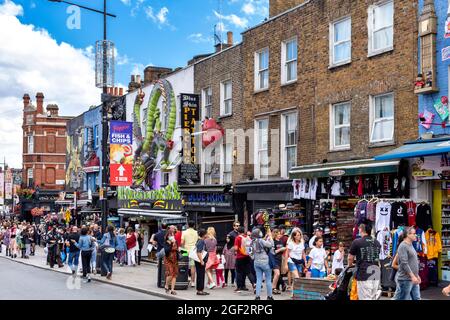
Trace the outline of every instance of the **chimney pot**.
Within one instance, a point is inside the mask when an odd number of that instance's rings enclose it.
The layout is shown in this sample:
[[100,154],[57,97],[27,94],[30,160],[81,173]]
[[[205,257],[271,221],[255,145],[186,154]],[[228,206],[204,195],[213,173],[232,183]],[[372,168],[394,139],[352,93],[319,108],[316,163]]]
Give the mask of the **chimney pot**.
[[42,92],[38,92],[36,95],[36,110],[37,114],[43,114],[44,112],[43,106],[44,96]]
[[141,84],[141,76],[140,75],[136,75],[136,83]]
[[123,88],[121,88],[123,87],[119,88],[119,96],[122,96],[123,94]]
[[230,46],[234,45],[233,44],[233,33],[232,31],[228,31],[227,34],[227,44]]
[[119,94],[118,95],[119,91],[118,89],[120,89],[118,87],[114,87],[114,96],[118,96]]
[[23,99],[24,108],[28,106],[30,102],[30,98],[29,94],[24,94]]

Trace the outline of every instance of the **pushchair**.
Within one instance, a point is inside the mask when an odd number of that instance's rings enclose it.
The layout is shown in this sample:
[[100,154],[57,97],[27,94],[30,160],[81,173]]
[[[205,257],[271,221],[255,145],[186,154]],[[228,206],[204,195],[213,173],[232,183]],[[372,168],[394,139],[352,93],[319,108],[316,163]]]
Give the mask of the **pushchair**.
[[336,301],[350,301],[349,290],[349,284],[351,280],[354,276],[355,270],[356,272],[356,267],[352,266],[354,267],[349,267],[345,268],[343,272],[338,276],[337,281],[337,285],[335,289],[331,292],[325,296],[325,300]]

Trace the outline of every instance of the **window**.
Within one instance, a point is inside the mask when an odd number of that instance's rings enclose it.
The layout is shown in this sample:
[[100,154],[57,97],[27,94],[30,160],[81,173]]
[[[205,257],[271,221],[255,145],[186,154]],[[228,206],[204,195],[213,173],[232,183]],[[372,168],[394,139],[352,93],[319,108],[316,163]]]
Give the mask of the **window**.
[[46,183],[49,184],[55,184],[55,169],[53,168],[47,168],[46,171]]
[[210,185],[216,183],[217,179],[220,178],[220,170],[219,166],[220,162],[220,146],[218,147],[209,147],[205,149],[203,154],[204,156],[204,161],[203,161],[205,169],[204,172],[204,185]]
[[28,135],[28,153],[30,154],[34,153],[34,136],[32,135]]
[[261,51],[256,53],[255,56],[255,90],[263,90],[268,88],[269,86],[269,49],[267,48]]
[[28,168],[27,171],[27,181],[28,187],[33,187],[33,168]]
[[393,94],[387,94],[385,95],[376,96],[371,99],[371,131],[370,142],[373,143],[391,141],[393,141],[394,135],[394,98]]
[[343,103],[339,104],[332,105],[331,109],[331,113],[330,134],[331,150],[335,150],[344,149],[350,148],[350,117],[351,107],[350,103]]
[[297,39],[292,39],[282,43],[282,84],[286,84],[297,80]]
[[96,149],[99,145],[99,134],[98,125],[95,125],[94,128],[94,133],[93,131],[94,139],[94,148]]
[[297,119],[297,113],[290,113],[282,116],[282,122],[281,126],[283,131],[282,144],[282,157],[281,155],[282,163],[281,168],[283,177],[288,177],[289,172],[292,167],[296,166],[297,160],[297,136],[298,132]]
[[162,178],[163,186],[168,186],[170,181],[170,173],[168,172],[162,172]]
[[259,179],[267,179],[268,177],[269,160],[268,157],[268,131],[269,119],[264,119],[262,120],[257,120],[256,123],[256,156],[255,171],[256,169],[255,176]]
[[223,168],[223,184],[231,184],[232,182],[232,173],[233,155],[232,144],[226,144],[222,146],[223,148],[223,162],[222,160]]
[[330,25],[330,66],[337,65],[347,63],[351,61],[351,18],[346,18]]
[[212,91],[211,87],[209,87],[207,88],[202,90],[202,96],[203,104],[202,102],[203,108],[203,118],[212,118]]
[[232,81],[230,80],[221,83],[221,89],[220,94],[221,98],[220,113],[221,116],[227,115],[231,115],[232,113]]
[[369,55],[373,55],[387,51],[392,50],[393,46],[393,33],[394,11],[393,1],[389,1],[378,5],[370,6],[368,15],[369,19],[368,25],[369,27]]
[[55,134],[52,133],[47,135],[47,151],[48,153],[52,153],[56,152],[56,138]]

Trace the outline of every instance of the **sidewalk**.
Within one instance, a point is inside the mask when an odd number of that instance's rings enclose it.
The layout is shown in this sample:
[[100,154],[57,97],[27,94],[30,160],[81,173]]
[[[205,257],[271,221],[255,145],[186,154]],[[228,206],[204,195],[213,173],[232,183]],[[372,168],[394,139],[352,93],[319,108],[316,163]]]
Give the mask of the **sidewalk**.
[[[133,267],[121,267],[116,263],[114,263],[112,280],[110,281],[99,275],[92,275],[92,280],[110,284],[137,291],[170,299],[185,300],[254,300],[255,296],[252,290],[247,292],[237,293],[233,292],[234,288],[230,287],[226,288],[216,288],[212,290],[204,289],[211,295],[201,297],[197,296],[195,288],[190,288],[187,290],[178,290],[176,296],[165,294],[165,290],[157,287],[157,268],[155,264],[147,263],[143,263],[139,266]],[[37,267],[51,271],[63,273],[70,275],[71,271],[67,265],[61,268],[56,265],[53,269],[46,265],[46,258],[43,248],[36,248],[36,255],[32,256],[28,259],[23,259],[19,258],[13,259],[5,256],[4,251],[0,256],[2,258],[12,260],[16,262]],[[287,292],[280,295],[273,296],[277,300],[290,300],[290,293]],[[264,285],[261,296],[264,300],[266,296]],[[79,268],[81,269],[81,259]],[[249,283],[247,288],[251,288]]]

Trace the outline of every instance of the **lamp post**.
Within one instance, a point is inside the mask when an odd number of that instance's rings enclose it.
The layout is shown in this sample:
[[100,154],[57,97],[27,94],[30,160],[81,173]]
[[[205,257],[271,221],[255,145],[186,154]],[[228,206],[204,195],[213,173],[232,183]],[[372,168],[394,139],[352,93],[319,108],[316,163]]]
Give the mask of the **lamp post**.
[[[108,139],[108,114],[107,103],[109,99],[107,91],[108,85],[108,81],[114,82],[112,78],[108,79],[108,74],[107,49],[113,50],[112,44],[107,42],[107,15],[114,18],[117,16],[107,12],[107,0],[103,0],[103,11],[98,10],[62,0],[48,0],[52,2],[64,3],[94,12],[99,13],[103,15],[103,31],[102,54],[102,76],[100,82],[96,71],[96,83],[97,87],[101,87],[103,90],[101,98],[102,104],[102,188],[101,195],[102,223],[101,223],[103,232],[106,228],[108,211],[107,195],[108,163],[107,155]],[[98,61],[96,64],[96,70],[98,67]]]

